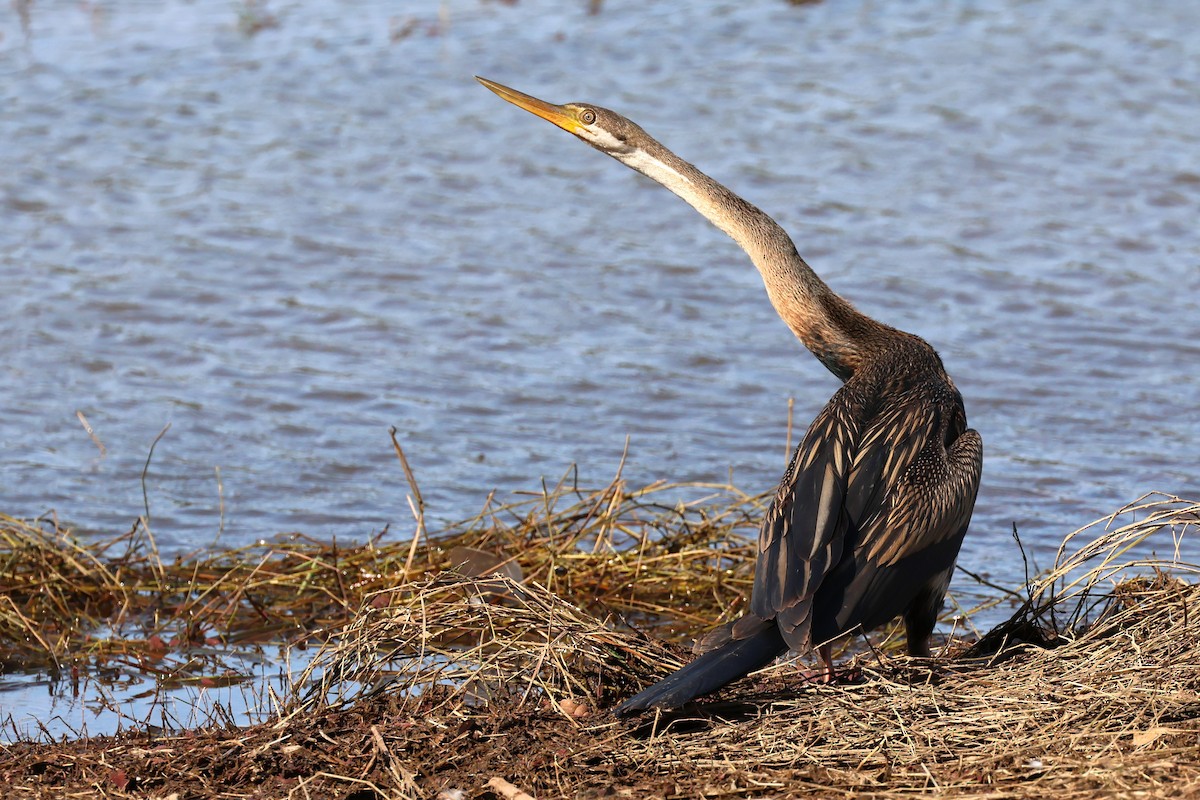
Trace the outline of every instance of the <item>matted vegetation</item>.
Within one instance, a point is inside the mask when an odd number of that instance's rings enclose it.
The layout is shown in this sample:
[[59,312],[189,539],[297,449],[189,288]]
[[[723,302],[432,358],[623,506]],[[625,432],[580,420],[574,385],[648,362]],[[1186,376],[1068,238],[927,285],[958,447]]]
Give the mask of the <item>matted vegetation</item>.
[[321,641],[340,630],[372,595],[455,569],[481,574],[492,569],[533,582],[601,614],[607,609],[665,630],[697,630],[739,606],[752,580],[753,534],[766,497],[746,495],[729,486],[658,484],[631,490],[619,478],[599,490],[578,487],[573,470],[560,482],[509,504],[487,502],[480,514],[436,532],[396,538],[384,530],[364,543],[347,546],[294,535],[253,547],[196,552],[163,561],[143,524],[110,541],[81,543],[51,517],[29,522],[0,515],[0,670],[41,669],[63,676],[100,668],[149,671],[167,680],[191,680],[237,670],[223,655],[253,643]]
[[[80,602],[115,631],[168,602],[191,610],[201,629],[234,639],[243,618],[276,632],[321,630],[326,643],[273,720],[243,728],[224,726],[168,737],[138,732],[71,742],[24,742],[6,748],[0,774],[15,793],[33,796],[196,797],[519,797],[520,790],[538,797],[905,797],[931,792],[950,797],[1191,796],[1200,791],[1200,587],[1188,580],[1197,569],[1174,558],[1177,542],[1200,528],[1200,504],[1154,495],[1066,537],[1054,569],[1019,590],[1024,600],[1011,616],[985,636],[954,634],[930,663],[899,656],[886,630],[846,660],[858,681],[833,687],[806,683],[793,663],[776,664],[681,712],[618,722],[605,712],[615,701],[678,665],[686,652],[659,639],[679,641],[742,606],[754,563],[750,535],[764,500],[724,487],[654,486],[632,491],[617,481],[595,492],[564,482],[520,503],[488,506],[479,516],[414,543],[373,541],[350,550],[293,539],[248,558],[226,554],[162,564],[141,555],[163,579],[139,584],[109,609],[63,576],[76,563],[86,575],[119,571],[105,552],[68,542],[53,528],[6,521],[7,563],[19,561],[12,543],[27,535],[59,557],[40,556],[58,601],[39,606],[15,593],[2,644],[30,658],[88,659],[86,624],[34,646],[24,641],[37,614]],[[23,573],[5,566],[4,582]]]

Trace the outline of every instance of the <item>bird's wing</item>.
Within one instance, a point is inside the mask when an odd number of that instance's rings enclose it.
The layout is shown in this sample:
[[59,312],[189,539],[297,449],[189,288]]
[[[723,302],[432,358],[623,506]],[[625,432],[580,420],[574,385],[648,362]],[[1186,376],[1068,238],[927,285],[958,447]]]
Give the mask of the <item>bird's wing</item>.
[[[889,566],[964,533],[970,518],[980,481],[982,465],[982,442],[978,432],[966,428],[960,407],[955,404],[935,405],[935,414],[927,407],[914,414],[912,405],[901,403],[880,415],[862,438],[855,465],[848,479],[846,507],[857,528],[856,557],[877,568]],[[946,447],[947,429],[953,439]]]
[[[854,541],[846,546],[841,562],[828,573],[815,602],[821,606],[812,637],[825,639],[856,628],[871,629],[911,609],[909,603],[925,596],[931,613],[936,614],[969,522],[981,474],[982,442],[977,432],[965,429],[960,410],[941,408],[922,422],[893,421],[883,439],[861,450],[859,468],[851,473],[847,493],[848,513],[858,526]],[[939,424],[938,414],[948,412],[959,421],[947,430]]]
[[859,433],[859,415],[845,387],[839,390],[812,423],[798,447],[761,526],[750,612],[763,619],[776,619],[791,647],[807,645],[811,616],[811,601],[826,574],[840,561],[849,523],[845,507],[847,482]]
[[982,446],[977,432],[966,429],[945,449],[946,426],[956,424],[944,415],[961,417],[961,408],[920,403],[894,402],[869,414],[844,387],[818,416],[804,437],[761,529],[751,612],[765,619],[775,618],[791,647],[811,645],[812,600],[831,572],[849,570],[845,580],[865,579],[906,557],[963,534],[970,517],[981,472]]

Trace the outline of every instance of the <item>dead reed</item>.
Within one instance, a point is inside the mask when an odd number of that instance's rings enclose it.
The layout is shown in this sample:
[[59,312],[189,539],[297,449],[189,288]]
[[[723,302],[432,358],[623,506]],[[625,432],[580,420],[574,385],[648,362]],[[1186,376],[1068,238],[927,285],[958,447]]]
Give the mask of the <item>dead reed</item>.
[[[88,658],[87,623],[150,630],[142,619],[158,608],[236,643],[238,635],[309,636],[315,628],[326,643],[274,722],[160,738],[137,734],[72,743],[23,743],[8,749],[7,785],[52,797],[65,788],[102,787],[109,796],[197,796],[514,797],[520,789],[538,797],[906,797],[928,793],[957,798],[1128,797],[1188,797],[1200,791],[1200,586],[1187,580],[1198,567],[1179,561],[1178,542],[1200,528],[1200,504],[1155,494],[1067,536],[1053,569],[1018,590],[1024,600],[1009,619],[981,637],[952,635],[931,663],[894,655],[886,631],[848,659],[862,680],[834,687],[807,684],[792,663],[776,664],[684,711],[633,721],[616,721],[603,712],[615,701],[678,665],[683,652],[659,639],[679,640],[739,608],[751,582],[753,530],[764,500],[724,487],[656,485],[631,491],[618,480],[594,492],[567,480],[511,504],[489,503],[479,515],[414,543],[382,535],[354,549],[294,539],[254,551],[158,562],[126,540],[118,552],[71,542],[57,527],[3,520],[4,582],[10,588],[4,645],[21,638],[29,658]],[[87,612],[70,628],[64,609]],[[35,577],[49,587],[43,596],[27,587]],[[59,621],[51,637],[43,620]]]
[[[676,654],[656,642],[596,618],[532,581],[440,575],[379,597],[313,665],[314,690],[292,712],[309,714],[328,700],[339,709],[386,695],[406,719],[470,721],[503,717],[548,748],[568,741],[570,767],[548,756],[539,762],[512,750],[508,758],[527,773],[505,776],[538,796],[576,796],[586,787],[603,786],[635,796],[693,797],[816,796],[903,796],[929,791],[956,797],[1094,796],[1097,791],[1128,790],[1131,796],[1187,796],[1200,789],[1200,587],[1183,579],[1198,567],[1177,560],[1178,541],[1200,527],[1200,504],[1152,495],[1067,536],[1053,570],[1031,582],[1027,601],[1013,616],[976,643],[954,638],[932,664],[868,649],[852,659],[864,679],[855,685],[828,687],[804,683],[792,663],[777,664],[695,708],[629,724],[596,714],[632,689],[678,666]],[[459,775],[432,768],[418,756],[408,763],[428,791],[483,786],[495,761],[473,752],[470,738],[462,743]],[[1152,536],[1166,543],[1166,558],[1151,558],[1136,552]]]
[[63,676],[100,668],[151,673],[166,681],[220,675],[225,682],[237,676],[236,650],[253,643],[319,641],[339,632],[369,597],[455,568],[478,574],[492,570],[535,583],[601,614],[606,608],[649,626],[694,630],[733,610],[742,600],[752,578],[751,538],[764,498],[747,496],[730,487],[659,484],[632,490],[618,479],[599,489],[580,489],[573,470],[561,482],[503,505],[490,499],[476,516],[421,537],[394,537],[386,530],[353,547],[292,534],[261,546],[191,553],[164,561],[142,524],[109,541],[81,542],[51,519],[24,521],[0,515],[0,667],[10,670],[42,669]]

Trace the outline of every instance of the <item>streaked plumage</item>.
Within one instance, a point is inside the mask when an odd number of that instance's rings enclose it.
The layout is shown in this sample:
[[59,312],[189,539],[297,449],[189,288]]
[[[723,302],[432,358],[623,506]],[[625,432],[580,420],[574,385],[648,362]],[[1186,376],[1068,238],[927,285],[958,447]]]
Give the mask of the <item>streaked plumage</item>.
[[796,451],[762,524],[750,613],[706,636],[697,660],[619,706],[617,714],[678,706],[763,666],[787,650],[817,648],[830,671],[828,641],[848,633],[869,630],[903,615],[910,654],[924,655],[971,516],[982,468],[982,441],[977,432],[968,428],[962,400],[936,352],[924,340],[866,317],[827,287],[799,256],[790,238],[771,218],[666,149],[635,124],[612,111],[584,104],[552,105],[483,79],[478,79],[501,97],[550,121],[672,190],[743,247],[761,274],[772,305],[807,348],[844,383],[812,423]]

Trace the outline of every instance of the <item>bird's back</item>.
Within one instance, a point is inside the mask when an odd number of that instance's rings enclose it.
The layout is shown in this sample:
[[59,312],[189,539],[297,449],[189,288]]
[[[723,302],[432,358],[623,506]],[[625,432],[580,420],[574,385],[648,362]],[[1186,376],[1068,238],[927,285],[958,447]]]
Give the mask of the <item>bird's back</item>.
[[892,341],[873,351],[818,415],[801,442],[761,528],[759,554],[751,611],[758,617],[777,620],[790,647],[803,649],[857,629],[868,630],[904,613],[919,594],[946,584],[971,515],[981,470],[982,446],[977,432],[968,429],[961,398],[931,346],[914,336],[898,333]]

